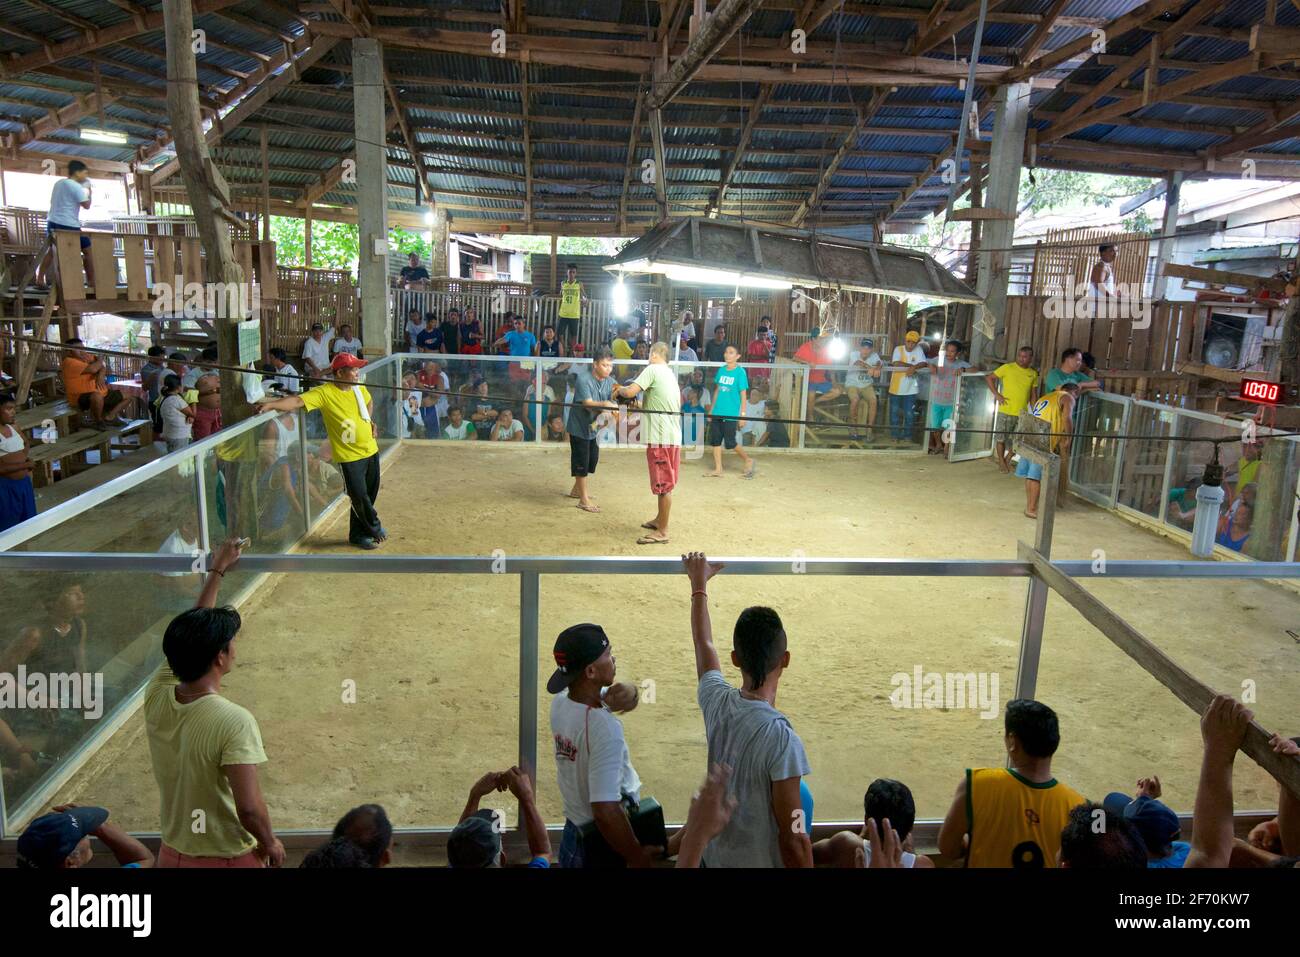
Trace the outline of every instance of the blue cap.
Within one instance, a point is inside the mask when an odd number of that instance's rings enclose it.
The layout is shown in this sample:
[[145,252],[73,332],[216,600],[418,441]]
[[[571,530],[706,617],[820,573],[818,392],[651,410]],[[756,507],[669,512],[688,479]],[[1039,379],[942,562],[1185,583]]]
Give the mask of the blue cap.
[[1177,814],[1160,800],[1144,796],[1133,798],[1118,792],[1112,792],[1103,800],[1103,806],[1135,826],[1150,852],[1158,852],[1180,836],[1181,825]]
[[82,840],[100,827],[108,818],[110,812],[100,807],[73,807],[61,812],[53,812],[35,819],[19,838],[16,848],[18,866],[34,869],[58,869]]

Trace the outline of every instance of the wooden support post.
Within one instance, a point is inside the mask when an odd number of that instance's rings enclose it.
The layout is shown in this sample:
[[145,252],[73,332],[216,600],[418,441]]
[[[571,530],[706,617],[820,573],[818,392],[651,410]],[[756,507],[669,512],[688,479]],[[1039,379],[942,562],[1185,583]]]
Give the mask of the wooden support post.
[[1175,235],[1177,227],[1180,193],[1185,176],[1184,172],[1179,171],[1171,174],[1166,180],[1165,209],[1161,231],[1162,238],[1158,243],[1155,277],[1153,281],[1152,298],[1155,303],[1164,300],[1167,295],[1169,278],[1164,271],[1164,267],[1171,261],[1176,245]]
[[559,287],[557,269],[557,234],[552,234],[550,238],[550,287],[557,295],[559,292]]
[[312,208],[309,204],[305,211],[304,218],[304,264],[306,268],[312,268]]
[[270,205],[269,182],[269,160],[268,129],[264,125],[260,130],[260,143],[262,206],[261,214],[262,224],[262,241],[270,241]]

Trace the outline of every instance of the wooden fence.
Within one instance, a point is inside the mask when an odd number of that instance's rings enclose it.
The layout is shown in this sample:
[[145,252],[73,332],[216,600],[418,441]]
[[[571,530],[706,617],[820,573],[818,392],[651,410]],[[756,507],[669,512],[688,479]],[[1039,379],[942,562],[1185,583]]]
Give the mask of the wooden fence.
[[1094,227],[1080,227],[1048,231],[1035,248],[1029,290],[1031,295],[1073,295],[1088,284],[1102,244],[1115,244],[1116,257],[1112,265],[1116,285],[1136,290],[1145,288],[1149,241],[1148,233],[1117,233]]
[[313,323],[320,322],[328,329],[337,329],[346,323],[358,327],[359,303],[357,286],[348,270],[312,269],[282,266],[277,270],[278,294],[265,312],[263,335],[265,349],[279,347],[294,355],[299,355]]

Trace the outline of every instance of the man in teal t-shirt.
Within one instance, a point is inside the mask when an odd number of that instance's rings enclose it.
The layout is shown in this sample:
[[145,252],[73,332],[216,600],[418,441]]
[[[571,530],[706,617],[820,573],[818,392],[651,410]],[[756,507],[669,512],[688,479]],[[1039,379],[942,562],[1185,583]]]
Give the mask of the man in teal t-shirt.
[[1062,384],[1073,382],[1078,384],[1081,392],[1100,389],[1101,383],[1092,376],[1082,370],[1083,362],[1082,350],[1075,348],[1067,348],[1062,354],[1059,366],[1047,373],[1045,380],[1045,392],[1049,393],[1060,388]]
[[719,477],[723,475],[722,458],[722,446],[737,453],[744,463],[744,478],[752,478],[755,473],[755,463],[745,452],[737,438],[738,424],[737,417],[745,415],[749,386],[746,370],[738,365],[739,351],[735,346],[728,345],[724,352],[725,365],[717,370],[710,414],[709,444],[713,451],[714,467],[712,471],[704,473],[706,477]]

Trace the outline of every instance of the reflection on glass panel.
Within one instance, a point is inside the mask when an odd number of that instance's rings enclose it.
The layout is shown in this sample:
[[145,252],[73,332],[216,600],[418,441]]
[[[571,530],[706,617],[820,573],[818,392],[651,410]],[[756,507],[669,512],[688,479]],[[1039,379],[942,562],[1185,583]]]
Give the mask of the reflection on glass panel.
[[1174,412],[1135,403],[1130,412],[1127,434],[1151,436],[1148,438],[1124,440],[1118,503],[1155,518],[1161,515],[1161,498],[1167,457],[1171,443],[1163,438],[1171,435],[1175,423]]
[[[1197,508],[1196,491],[1201,486],[1205,467],[1214,458],[1214,445],[1206,441],[1178,441],[1173,444],[1173,461],[1170,477],[1166,523],[1189,532],[1194,525]],[[1241,429],[1180,414],[1178,418],[1176,435],[1190,439],[1225,438],[1238,438]],[[1220,460],[1225,466],[1225,492],[1230,492],[1233,486],[1231,476],[1236,475],[1236,465],[1242,446],[1238,441],[1221,445]],[[1240,551],[1241,538],[1235,550]]]
[[1112,504],[1111,495],[1123,440],[1111,437],[1122,433],[1126,400],[1089,392],[1083,394],[1074,424],[1076,435],[1070,461],[1070,479],[1076,491],[1097,502],[1108,505]]
[[993,444],[992,430],[994,426],[996,404],[983,374],[968,374],[961,377],[956,417],[957,432],[954,438],[953,458],[962,457],[968,458],[991,451]]

